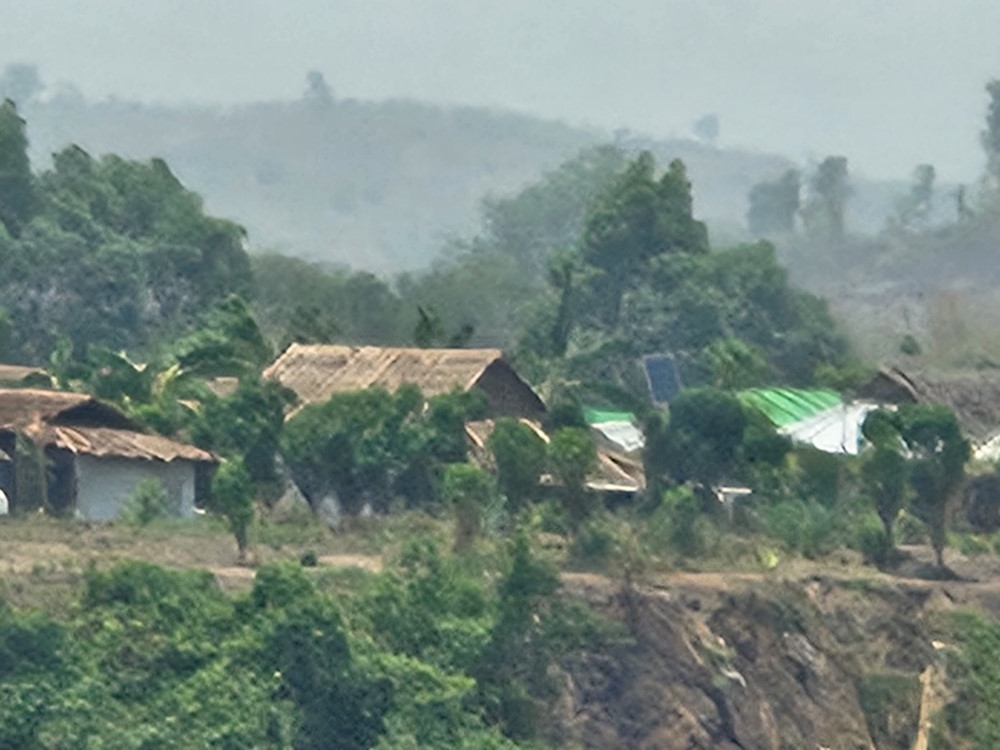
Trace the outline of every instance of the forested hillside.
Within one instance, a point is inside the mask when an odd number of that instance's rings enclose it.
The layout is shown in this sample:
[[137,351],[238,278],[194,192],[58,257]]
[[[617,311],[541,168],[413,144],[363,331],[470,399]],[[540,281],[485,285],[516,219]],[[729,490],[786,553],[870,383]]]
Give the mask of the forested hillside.
[[[839,412],[876,362],[859,362],[823,300],[794,283],[897,282],[900,267],[927,278],[989,262],[1000,214],[1000,83],[984,131],[988,172],[974,203],[956,199],[955,215],[935,213],[934,170],[923,164],[879,237],[858,237],[848,208],[856,187],[847,156],[830,155],[808,171],[770,174],[746,189],[748,240],[731,242],[702,220],[695,169],[632,138],[601,146],[586,138],[562,155],[564,126],[513,119],[547,150],[505,195],[466,196],[467,178],[442,177],[442,192],[397,176],[436,173],[409,150],[382,152],[378,117],[393,106],[338,102],[319,77],[301,102],[205,115],[215,137],[211,174],[240,174],[260,199],[311,193],[320,175],[338,174],[344,216],[364,216],[363,202],[417,225],[400,207],[414,189],[464,200],[474,219],[424,267],[390,277],[366,269],[402,258],[359,244],[351,268],[275,253],[250,253],[252,230],[220,217],[163,158],[135,159],[66,145],[33,169],[25,114],[9,99],[0,108],[0,361],[45,366],[34,374],[51,388],[89,393],[144,441],[166,436],[208,450],[198,517],[173,518],[160,480],[136,483],[112,525],[87,525],[49,502],[56,452],[38,438],[42,415],[19,414],[5,425],[5,475],[16,517],[0,520],[0,560],[9,563],[0,610],[0,745],[14,747],[432,748],[601,747],[639,741],[658,747],[910,747],[919,735],[945,747],[994,748],[1000,733],[989,710],[1000,691],[996,625],[951,611],[955,601],[993,617],[1000,546],[1000,473],[947,404],[917,396],[866,410],[837,448],[817,445],[760,406],[761,393]],[[539,397],[531,414],[490,414],[477,380],[426,392],[408,379],[313,397],[261,372],[290,342],[455,349],[494,346]],[[493,114],[399,107],[386,132],[425,121],[428,154],[500,172],[505,159],[476,139],[504,142]],[[677,393],[653,399],[641,363],[650,354],[668,354],[679,375]],[[137,128],[157,110],[29,97],[28,114],[52,107],[135,115]],[[613,413],[640,442],[610,449],[585,414]],[[273,118],[290,139],[275,153],[257,124]],[[627,486],[596,474],[607,461],[635,472]],[[699,145],[692,163],[730,164],[724,152]],[[340,571],[348,541],[365,551],[348,562],[379,574]],[[310,218],[332,207],[322,190],[301,225],[330,229]],[[211,572],[179,572],[135,562],[134,557]],[[920,358],[922,340],[900,341],[901,355]],[[517,166],[521,140],[503,153]],[[421,169],[394,172],[413,155]],[[299,147],[324,142],[311,159]],[[184,133],[182,116],[163,132]],[[283,153],[270,165],[247,161]]]
[[746,193],[756,181],[773,177],[792,165],[786,158],[737,149],[724,149],[683,137],[659,141],[625,131],[614,134],[509,112],[438,106],[412,101],[372,102],[339,98],[321,76],[311,75],[302,98],[250,104],[228,109],[186,106],[146,105],[124,101],[88,101],[70,88],[46,89],[37,75],[21,85],[7,84],[29,126],[32,160],[39,169],[49,167],[52,154],[74,143],[97,157],[109,153],[140,160],[162,157],[185,185],[202,195],[212,213],[235,219],[248,228],[254,247],[384,273],[423,268],[438,254],[448,238],[476,230],[478,205],[485,195],[511,195],[584,148],[614,140],[631,155],[648,148],[662,162],[683,158],[693,178],[698,215],[737,228],[742,224]]

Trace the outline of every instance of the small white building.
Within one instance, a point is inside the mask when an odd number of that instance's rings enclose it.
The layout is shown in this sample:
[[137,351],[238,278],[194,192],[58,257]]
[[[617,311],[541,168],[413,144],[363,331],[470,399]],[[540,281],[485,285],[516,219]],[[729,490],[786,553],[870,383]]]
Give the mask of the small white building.
[[54,512],[91,520],[110,520],[117,517],[141,480],[154,479],[162,483],[176,515],[190,516],[208,488],[217,460],[212,454],[195,447],[145,431],[116,408],[86,395],[33,389],[0,390],[0,488],[8,499],[11,512],[43,507]]

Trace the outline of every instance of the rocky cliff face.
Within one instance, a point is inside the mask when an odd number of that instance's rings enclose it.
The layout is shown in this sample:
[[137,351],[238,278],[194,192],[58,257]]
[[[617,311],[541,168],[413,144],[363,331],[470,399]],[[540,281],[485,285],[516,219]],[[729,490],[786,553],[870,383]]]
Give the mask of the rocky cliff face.
[[945,610],[959,604],[977,607],[987,593],[970,584],[815,577],[784,581],[752,576],[705,575],[672,576],[662,585],[626,591],[607,580],[585,575],[567,575],[566,590],[627,624],[634,640],[617,654],[590,655],[562,677],[567,685],[552,719],[552,739],[564,747],[682,750],[716,748],[728,750],[857,750],[926,747],[926,723],[947,698],[940,674],[945,645],[935,640]]

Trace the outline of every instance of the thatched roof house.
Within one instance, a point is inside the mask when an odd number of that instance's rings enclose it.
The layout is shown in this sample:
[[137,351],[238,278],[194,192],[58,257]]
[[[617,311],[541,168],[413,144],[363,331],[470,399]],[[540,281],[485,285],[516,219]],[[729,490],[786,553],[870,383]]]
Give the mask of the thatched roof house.
[[982,444],[1000,433],[1000,371],[993,370],[948,372],[904,370],[898,367],[884,367],[857,392],[860,397],[880,403],[898,404],[913,403],[942,404],[950,408],[955,414],[965,434],[976,444]]
[[[216,461],[212,454],[189,445],[146,432],[116,408],[83,394],[27,389],[0,390],[0,450],[10,458],[0,469],[0,486],[11,501],[12,508],[27,507],[41,502],[58,511],[73,512],[79,517],[94,519],[114,519],[141,479],[154,478],[162,483],[178,514],[191,515],[198,495]],[[38,452],[33,458],[18,450],[18,436],[30,442]]]
[[273,379],[295,392],[302,404],[321,403],[338,393],[381,387],[391,392],[406,384],[416,385],[427,398],[456,390],[478,389],[486,396],[490,416],[539,417],[546,409],[540,398],[503,358],[501,351],[496,349],[428,349],[391,347],[291,344],[263,374],[265,378]]

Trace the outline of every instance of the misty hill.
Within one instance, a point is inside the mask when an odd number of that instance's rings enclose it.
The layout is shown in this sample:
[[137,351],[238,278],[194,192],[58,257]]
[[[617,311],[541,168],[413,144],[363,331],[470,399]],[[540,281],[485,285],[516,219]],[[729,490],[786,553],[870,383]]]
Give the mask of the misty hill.
[[479,225],[478,208],[484,195],[513,193],[588,146],[613,140],[630,151],[648,147],[664,165],[674,158],[684,159],[694,186],[696,212],[702,217],[742,225],[747,191],[755,182],[781,173],[792,164],[782,157],[716,148],[691,140],[653,141],[621,132],[612,134],[502,111],[429,105],[411,101],[372,102],[310,98],[259,103],[229,109],[186,106],[153,106],[114,100],[91,102],[78,95],[64,92],[27,101],[19,107],[28,124],[34,167],[47,167],[52,153],[72,142],[96,156],[110,151],[135,160],[162,156],[186,186],[204,196],[209,212],[233,218],[248,228],[253,246],[383,272],[422,267],[439,252],[449,236],[474,234]]

